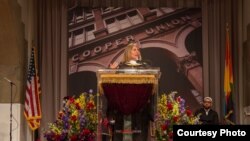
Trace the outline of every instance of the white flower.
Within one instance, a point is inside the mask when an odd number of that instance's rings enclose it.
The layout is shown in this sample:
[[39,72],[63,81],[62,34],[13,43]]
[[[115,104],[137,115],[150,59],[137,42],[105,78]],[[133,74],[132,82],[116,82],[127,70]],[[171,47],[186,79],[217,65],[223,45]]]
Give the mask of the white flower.
[[132,65],[137,65],[137,62],[135,60],[131,60],[128,62]]

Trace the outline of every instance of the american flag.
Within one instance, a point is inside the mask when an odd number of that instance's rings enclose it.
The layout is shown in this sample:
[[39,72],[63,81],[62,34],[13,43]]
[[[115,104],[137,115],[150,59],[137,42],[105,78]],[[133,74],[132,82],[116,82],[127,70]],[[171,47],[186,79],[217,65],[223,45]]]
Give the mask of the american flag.
[[40,100],[39,96],[41,92],[40,87],[39,79],[38,74],[37,66],[36,65],[36,61],[35,50],[36,49],[32,48],[31,56],[29,64],[29,68],[27,78],[27,84],[26,88],[25,101],[24,114],[29,125],[32,130],[34,130],[40,127],[41,113]]

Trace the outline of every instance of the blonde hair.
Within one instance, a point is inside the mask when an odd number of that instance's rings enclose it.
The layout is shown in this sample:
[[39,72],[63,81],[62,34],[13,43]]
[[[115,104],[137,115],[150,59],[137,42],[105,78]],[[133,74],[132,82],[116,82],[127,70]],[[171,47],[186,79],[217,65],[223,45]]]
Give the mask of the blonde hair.
[[[129,43],[125,49],[124,52],[124,60],[122,61],[127,62],[131,60],[131,52],[134,46],[137,46],[139,49],[138,44],[139,43],[134,42],[133,43]],[[141,54],[139,54],[139,58],[137,59],[141,60]]]

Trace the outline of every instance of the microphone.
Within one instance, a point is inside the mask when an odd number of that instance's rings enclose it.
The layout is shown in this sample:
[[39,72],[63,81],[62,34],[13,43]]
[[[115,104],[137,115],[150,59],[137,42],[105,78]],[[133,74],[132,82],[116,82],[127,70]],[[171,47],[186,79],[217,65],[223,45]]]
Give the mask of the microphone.
[[14,83],[9,79],[5,77],[2,79],[4,79],[10,83],[11,84],[15,85],[16,87],[15,83]]

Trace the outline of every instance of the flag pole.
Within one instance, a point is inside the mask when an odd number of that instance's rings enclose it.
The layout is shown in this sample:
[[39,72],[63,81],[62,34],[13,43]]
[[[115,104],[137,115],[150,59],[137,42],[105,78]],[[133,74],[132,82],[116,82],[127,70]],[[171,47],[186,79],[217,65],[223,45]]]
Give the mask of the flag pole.
[[31,129],[32,133],[32,141],[35,141],[34,136],[34,131],[32,130]]

